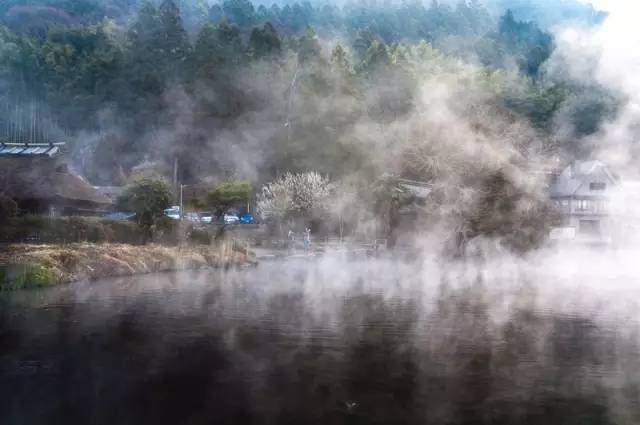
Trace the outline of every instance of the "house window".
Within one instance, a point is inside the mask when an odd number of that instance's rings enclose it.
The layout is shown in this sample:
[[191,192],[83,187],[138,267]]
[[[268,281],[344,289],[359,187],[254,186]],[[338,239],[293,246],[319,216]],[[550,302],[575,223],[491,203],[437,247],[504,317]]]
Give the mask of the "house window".
[[588,200],[576,200],[576,209],[579,211],[588,211],[592,209],[593,205],[592,201]]
[[593,191],[602,191],[606,190],[606,183],[596,182],[592,182],[594,183],[590,183],[590,190]]

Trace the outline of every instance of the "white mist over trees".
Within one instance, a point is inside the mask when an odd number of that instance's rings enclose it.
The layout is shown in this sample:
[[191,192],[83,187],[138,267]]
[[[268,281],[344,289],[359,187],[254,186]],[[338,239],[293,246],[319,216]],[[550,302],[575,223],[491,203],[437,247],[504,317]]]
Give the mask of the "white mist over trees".
[[[387,4],[346,3],[341,5],[300,2],[268,6],[244,0],[227,0],[210,4],[173,0],[130,2],[41,2],[40,7],[14,0],[0,7],[0,94],[0,135],[8,139],[62,138],[69,141],[77,168],[95,184],[122,185],[140,163],[151,162],[170,180],[176,163],[181,182],[248,180],[257,188],[288,173],[303,173],[313,170],[335,182],[350,180],[360,193],[370,193],[384,173],[432,183],[439,201],[438,217],[465,221],[470,236],[488,227],[474,224],[467,212],[482,202],[483,185],[493,181],[507,186],[491,189],[529,193],[530,197],[513,196],[513,211],[530,213],[542,209],[523,199],[541,199],[540,186],[528,180],[526,164],[554,157],[588,157],[594,150],[593,144],[583,142],[586,136],[598,134],[602,123],[611,120],[622,106],[621,94],[598,79],[579,80],[552,68],[559,44],[546,23],[523,21],[533,3],[521,2],[513,11],[476,1]],[[587,16],[593,9],[572,5],[575,14]],[[375,200],[369,199],[364,208],[374,210]]]
[[640,99],[640,60],[636,47],[640,41],[640,35],[637,30],[637,23],[640,16],[640,9],[639,5],[614,1],[602,2],[609,5],[610,13],[606,21],[600,26],[593,28],[566,28],[559,32],[557,39],[558,49],[550,60],[550,70],[554,75],[563,74],[568,78],[603,88],[608,93],[617,98],[615,114],[609,113],[605,122],[583,142],[609,162],[637,176],[638,172],[634,163],[638,154],[638,130],[640,126],[640,115],[639,111]]

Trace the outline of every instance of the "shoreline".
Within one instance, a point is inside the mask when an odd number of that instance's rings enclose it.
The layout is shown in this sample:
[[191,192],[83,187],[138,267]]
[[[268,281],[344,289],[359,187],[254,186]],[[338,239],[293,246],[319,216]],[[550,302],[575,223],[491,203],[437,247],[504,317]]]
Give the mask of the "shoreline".
[[181,245],[173,247],[151,244],[142,246],[122,244],[73,243],[64,245],[24,244],[8,245],[0,254],[0,291],[7,291],[51,286],[83,280],[95,280],[107,278],[131,276],[174,271],[238,267],[258,264],[252,255],[235,249],[232,243],[224,243],[212,246]]

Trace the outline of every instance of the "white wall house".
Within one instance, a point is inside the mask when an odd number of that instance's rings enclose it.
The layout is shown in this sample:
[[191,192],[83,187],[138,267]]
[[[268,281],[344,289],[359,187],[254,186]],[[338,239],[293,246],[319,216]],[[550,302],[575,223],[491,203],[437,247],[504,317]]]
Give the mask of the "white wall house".
[[564,169],[562,173],[556,177],[552,183],[550,197],[555,203],[562,217],[563,235],[570,233],[573,238],[587,242],[611,242],[615,232],[616,224],[612,214],[612,200],[617,192],[619,185],[619,180],[604,163],[597,161],[576,161]]

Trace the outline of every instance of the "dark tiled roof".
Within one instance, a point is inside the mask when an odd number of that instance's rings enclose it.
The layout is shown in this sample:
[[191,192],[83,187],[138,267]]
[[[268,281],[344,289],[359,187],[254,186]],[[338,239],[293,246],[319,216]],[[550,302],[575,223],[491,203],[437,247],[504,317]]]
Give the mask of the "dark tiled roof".
[[[594,196],[594,194],[589,188],[589,183],[592,182],[592,176],[598,176],[607,179],[606,183],[615,184],[617,183],[615,178],[603,162],[591,160],[593,161],[575,161],[564,170],[558,177],[556,181],[551,187],[551,198],[564,198],[576,196]],[[599,193],[596,195],[603,195]]]
[[64,143],[18,143],[0,142],[0,157],[53,157],[60,152],[60,150],[64,145]]

